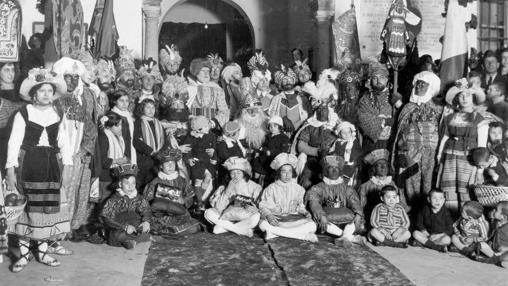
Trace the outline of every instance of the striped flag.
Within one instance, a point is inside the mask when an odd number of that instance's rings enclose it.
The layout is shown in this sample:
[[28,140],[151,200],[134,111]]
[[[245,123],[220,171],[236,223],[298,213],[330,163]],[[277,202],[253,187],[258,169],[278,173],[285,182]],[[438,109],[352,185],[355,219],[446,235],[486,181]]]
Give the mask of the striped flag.
[[457,80],[466,76],[467,72],[467,62],[468,48],[467,33],[465,23],[468,22],[471,15],[467,7],[463,5],[459,5],[458,0],[449,0],[446,19],[441,58],[441,67],[440,71],[441,85],[441,89],[443,93]]

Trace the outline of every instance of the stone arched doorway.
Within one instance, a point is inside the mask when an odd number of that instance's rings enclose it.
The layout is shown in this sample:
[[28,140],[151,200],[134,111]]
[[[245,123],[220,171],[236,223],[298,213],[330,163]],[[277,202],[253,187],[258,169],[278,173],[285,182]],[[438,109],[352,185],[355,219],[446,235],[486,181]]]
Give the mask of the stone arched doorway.
[[217,53],[224,59],[245,63],[252,52],[254,45],[254,32],[252,24],[243,10],[234,1],[228,0],[182,0],[180,1],[174,1],[173,5],[164,9],[160,19],[159,42],[159,48],[163,47],[167,44],[175,44],[179,49],[183,59],[182,67],[187,67],[193,58],[206,56],[211,53]]

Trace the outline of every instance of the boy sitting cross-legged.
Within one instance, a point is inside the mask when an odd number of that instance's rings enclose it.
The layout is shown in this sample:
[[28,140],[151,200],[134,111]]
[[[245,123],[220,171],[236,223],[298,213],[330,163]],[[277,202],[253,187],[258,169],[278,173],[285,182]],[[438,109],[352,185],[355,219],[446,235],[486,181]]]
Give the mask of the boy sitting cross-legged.
[[417,216],[416,229],[413,233],[413,237],[416,245],[420,244],[428,248],[443,252],[447,252],[447,247],[451,242],[451,236],[453,233],[453,221],[448,210],[444,205],[445,201],[444,193],[438,189],[432,189],[429,194],[429,204],[424,207]]
[[369,233],[369,236],[372,240],[374,245],[383,245],[402,248],[407,248],[407,242],[411,235],[408,229],[410,224],[409,218],[404,209],[399,203],[399,194],[397,189],[394,186],[388,185],[381,189],[380,193],[381,201],[374,209],[371,215],[371,226],[373,227]]

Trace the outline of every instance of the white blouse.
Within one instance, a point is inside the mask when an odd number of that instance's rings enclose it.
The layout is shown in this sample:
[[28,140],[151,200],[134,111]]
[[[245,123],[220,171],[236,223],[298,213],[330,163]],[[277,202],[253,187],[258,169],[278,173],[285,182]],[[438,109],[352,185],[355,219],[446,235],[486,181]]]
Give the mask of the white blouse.
[[[8,144],[8,148],[6,168],[14,167],[18,167],[19,163],[18,160],[20,149],[24,139],[26,123],[20,112],[17,112],[14,118],[11,134]],[[44,110],[40,110],[36,108],[31,104],[26,105],[29,120],[44,127],[49,126],[60,121],[60,117],[52,107]],[[37,146],[50,146],[48,136],[46,129],[44,129],[39,139]]]

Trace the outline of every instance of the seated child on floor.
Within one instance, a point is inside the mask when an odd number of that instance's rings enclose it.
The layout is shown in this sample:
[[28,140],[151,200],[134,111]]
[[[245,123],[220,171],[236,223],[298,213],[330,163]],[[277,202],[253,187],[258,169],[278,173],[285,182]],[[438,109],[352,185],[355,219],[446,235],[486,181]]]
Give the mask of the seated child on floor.
[[257,207],[257,202],[262,189],[258,184],[249,179],[252,172],[250,164],[246,159],[238,157],[230,157],[224,164],[225,168],[229,171],[231,179],[226,187],[222,186],[217,189],[210,199],[211,208],[207,209],[204,214],[205,218],[214,226],[213,232],[216,234],[225,233],[230,231],[240,235],[251,237],[253,236],[253,230],[258,224],[260,217]]
[[212,181],[215,176],[215,166],[217,162],[216,143],[216,137],[210,130],[210,122],[205,116],[195,116],[191,122],[191,131],[185,138],[183,143],[184,145],[189,144],[191,148],[191,152],[184,154],[185,161],[190,167],[190,177],[193,182],[197,200],[200,202],[205,202],[213,189]]
[[503,124],[500,122],[494,121],[489,124],[489,133],[487,147],[489,149],[490,153],[494,155],[500,159],[504,156],[503,145],[503,135],[504,131]]
[[495,227],[490,238],[487,242],[480,242],[480,250],[487,258],[485,259],[480,257],[476,257],[478,261],[500,265],[506,268],[508,267],[508,201],[504,201],[499,203],[498,203],[495,209],[491,214],[495,224]]
[[354,236],[355,230],[361,230],[364,223],[364,216],[358,196],[354,189],[346,184],[342,176],[342,172],[344,165],[343,159],[339,156],[329,155],[322,159],[323,177],[323,182],[313,186],[308,190],[305,196],[305,201],[318,227],[319,232],[323,233],[325,232],[340,237],[336,242],[346,241],[345,242],[363,243],[363,238],[359,236]]
[[296,169],[297,160],[296,156],[286,153],[280,153],[272,162],[270,166],[276,173],[276,181],[268,186],[263,192],[260,199],[259,206],[261,217],[259,227],[265,234],[265,240],[273,239],[279,236],[313,242],[317,242],[319,238],[315,235],[316,227],[304,205],[304,199],[305,189],[296,182]]
[[488,149],[484,147],[480,147],[472,150],[471,155],[473,163],[477,168],[477,171],[475,183],[478,184],[495,185],[508,186],[508,175],[506,170],[497,157],[493,155],[491,155]]
[[488,237],[489,225],[483,214],[484,209],[482,205],[475,201],[467,201],[462,207],[461,217],[453,224],[454,233],[452,237],[452,243],[459,251],[461,253],[466,256],[470,256],[476,249],[476,243],[486,241]]
[[133,249],[137,242],[149,241],[150,222],[151,212],[149,203],[140,195],[138,195],[136,188],[136,183],[137,167],[134,165],[122,165],[115,168],[115,175],[119,180],[118,184],[119,188],[116,191],[106,202],[101,213],[101,217],[106,227],[108,242],[111,246],[123,246],[127,249]]
[[380,193],[381,201],[374,209],[371,215],[371,226],[373,227],[369,233],[369,237],[372,238],[374,245],[382,245],[403,248],[407,248],[407,242],[412,235],[409,231],[410,221],[405,209],[399,204],[399,193],[397,189],[391,185],[387,185],[381,189]]
[[413,233],[413,237],[416,245],[419,245],[442,252],[447,252],[447,247],[451,242],[451,235],[453,235],[453,221],[450,213],[444,205],[445,201],[444,193],[438,189],[434,189],[430,191],[428,198],[429,204],[425,205],[421,211],[417,215],[416,229]]
[[182,152],[178,149],[163,148],[155,155],[156,163],[158,168],[157,177],[147,184],[143,193],[144,198],[150,203],[152,214],[150,221],[151,230],[152,234],[165,235],[179,234],[184,235],[199,232],[201,228],[200,222],[190,216],[188,209],[192,204],[194,199],[194,193],[188,179],[183,171]]
[[[372,211],[376,205],[381,202],[379,193],[383,187],[389,185],[398,188],[390,175],[390,166],[389,162],[390,154],[388,150],[384,149],[376,149],[365,156],[364,160],[370,167],[369,171],[370,179],[359,187],[358,192],[362,208],[366,218],[370,218],[365,221],[365,225],[364,229],[366,230],[370,229],[370,219]],[[399,197],[400,203],[408,213],[409,210],[405,197],[402,193]]]

